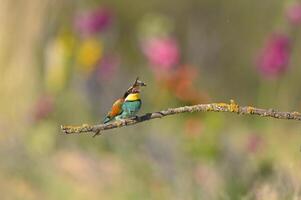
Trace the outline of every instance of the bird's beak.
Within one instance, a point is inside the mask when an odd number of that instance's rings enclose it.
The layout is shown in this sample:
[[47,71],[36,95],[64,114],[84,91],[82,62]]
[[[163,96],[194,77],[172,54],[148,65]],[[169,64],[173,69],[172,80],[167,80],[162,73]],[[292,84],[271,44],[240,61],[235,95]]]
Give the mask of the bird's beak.
[[144,82],[140,81],[138,77],[137,77],[135,81],[134,86],[136,85],[137,86],[146,86],[146,84]]

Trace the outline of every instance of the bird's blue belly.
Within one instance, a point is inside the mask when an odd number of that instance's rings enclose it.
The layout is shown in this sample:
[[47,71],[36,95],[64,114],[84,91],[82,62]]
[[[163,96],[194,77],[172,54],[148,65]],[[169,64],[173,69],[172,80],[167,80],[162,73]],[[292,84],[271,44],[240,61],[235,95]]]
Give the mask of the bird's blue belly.
[[125,118],[132,117],[136,116],[137,112],[140,110],[141,106],[141,100],[136,100],[138,101],[127,101],[123,103],[122,108],[123,111],[121,115],[121,118]]

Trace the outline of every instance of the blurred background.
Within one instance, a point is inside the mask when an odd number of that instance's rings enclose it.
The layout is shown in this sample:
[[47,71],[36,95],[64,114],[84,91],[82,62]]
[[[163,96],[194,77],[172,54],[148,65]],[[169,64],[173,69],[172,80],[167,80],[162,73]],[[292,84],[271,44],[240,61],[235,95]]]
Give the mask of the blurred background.
[[212,102],[229,102],[230,98],[242,105],[249,105],[286,111],[301,110],[301,92],[300,88],[301,60],[301,2],[294,0],[241,1],[231,0],[146,1],[98,0],[75,1],[71,0],[0,0],[0,195],[2,199],[180,199],[301,199],[301,122],[278,120],[221,113],[204,113],[182,114],[129,127],[106,131],[104,135],[94,138],[89,135],[63,135],[59,128],[61,124],[93,124],[100,123],[115,99],[119,98],[138,76],[149,85],[142,91],[143,104],[141,113],[157,111],[165,108]]

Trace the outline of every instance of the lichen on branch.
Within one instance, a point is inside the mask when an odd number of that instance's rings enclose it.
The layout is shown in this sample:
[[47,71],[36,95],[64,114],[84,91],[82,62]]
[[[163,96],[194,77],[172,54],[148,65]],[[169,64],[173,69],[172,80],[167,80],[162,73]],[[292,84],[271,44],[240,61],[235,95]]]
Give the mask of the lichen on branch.
[[240,106],[231,99],[230,103],[218,103],[200,104],[175,108],[171,108],[157,112],[149,113],[131,119],[127,119],[106,124],[92,125],[84,124],[80,126],[69,126],[61,125],[61,131],[66,134],[94,133],[94,136],[99,135],[102,131],[110,129],[133,125],[139,123],[158,118],[162,118],[167,116],[172,115],[183,113],[202,112],[227,112],[234,113],[242,115],[257,115],[263,117],[269,117],[278,119],[297,120],[301,120],[301,113],[297,112],[283,112],[277,111],[273,109],[267,109],[257,108],[250,106]]

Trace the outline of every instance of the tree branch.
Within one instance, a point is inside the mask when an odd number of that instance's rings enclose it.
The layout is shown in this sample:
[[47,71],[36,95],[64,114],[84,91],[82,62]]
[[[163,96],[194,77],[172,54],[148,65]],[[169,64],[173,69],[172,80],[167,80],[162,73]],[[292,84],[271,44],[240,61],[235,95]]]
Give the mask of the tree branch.
[[175,108],[170,108],[166,110],[161,111],[152,113],[148,113],[142,116],[131,119],[127,119],[120,121],[116,121],[112,123],[105,124],[93,125],[84,124],[80,126],[67,126],[61,125],[61,131],[66,134],[78,134],[91,132],[94,133],[94,136],[99,135],[101,131],[115,128],[119,128],[124,126],[128,126],[143,122],[149,120],[160,118],[171,115],[190,112],[190,113],[195,112],[229,112],[238,114],[243,115],[257,115],[263,117],[270,117],[280,119],[297,120],[301,120],[301,113],[297,112],[280,112],[273,109],[265,109],[257,108],[249,106],[240,106],[231,99],[230,104],[226,103],[220,103],[200,104],[191,106],[187,106]]

